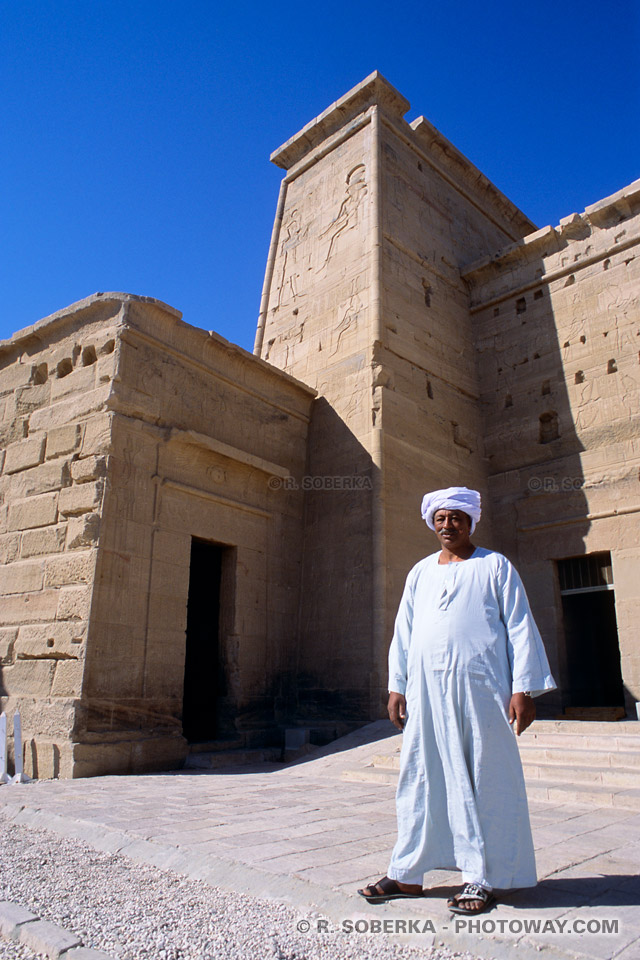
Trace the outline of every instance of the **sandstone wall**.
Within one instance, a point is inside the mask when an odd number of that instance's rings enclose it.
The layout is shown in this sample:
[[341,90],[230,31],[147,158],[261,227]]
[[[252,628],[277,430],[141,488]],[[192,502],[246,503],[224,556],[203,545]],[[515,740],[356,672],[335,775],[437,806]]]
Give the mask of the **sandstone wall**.
[[10,718],[15,710],[21,710],[25,750],[25,771],[34,777],[69,776],[73,770],[73,746],[78,730],[77,706],[82,697],[91,608],[91,597],[107,469],[111,427],[107,406],[112,390],[116,353],[116,326],[119,304],[97,300],[84,313],[80,329],[74,309],[53,316],[0,344],[0,562],[0,694],[2,706]]
[[309,440],[308,474],[319,483],[336,476],[370,481],[352,492],[311,489],[306,495],[303,600],[300,624],[300,709],[362,720],[379,716],[386,698],[387,652],[404,578],[415,561],[435,548],[418,513],[425,490],[460,483],[486,490],[473,330],[469,315],[468,289],[460,274],[460,266],[532,231],[533,224],[422,117],[410,124],[402,118],[410,105],[378,74],[372,74],[277,151],[271,159],[286,169],[268,263],[256,347],[259,355],[319,389]]
[[[640,444],[640,255],[640,181],[617,194],[562,220],[558,228],[545,228],[499,254],[473,265],[464,273],[472,289],[472,309],[478,340],[484,429],[496,542],[519,563],[558,678],[567,690],[560,598],[554,560],[599,551],[611,551],[623,677],[629,709],[640,696],[640,661],[634,624],[639,609],[640,537]],[[562,691],[554,700],[562,705]]]
[[[385,584],[384,627],[378,658],[382,661],[392,633],[395,614],[408,569],[419,559],[438,548],[437,540],[427,529],[418,512],[425,491],[457,484],[487,491],[473,325],[469,313],[468,288],[459,271],[471,256],[488,253],[533,229],[533,224],[430,124],[422,116],[410,124],[396,119],[382,121],[380,172],[382,205],[381,294],[384,322],[376,349],[377,375],[374,396],[383,435]],[[474,540],[491,546],[491,517],[488,509]],[[381,670],[383,696],[387,678]]]
[[290,706],[297,655],[295,621],[299,599],[302,504],[301,483],[313,392],[216,335],[181,323],[178,311],[147,299],[111,293],[90,298],[18,334],[0,348],[3,422],[0,484],[2,533],[1,690],[3,710],[21,709],[26,747],[26,771],[36,776],[77,776],[177,766],[187,751],[181,724],[191,537],[227,544],[231,561],[224,575],[222,658],[228,680],[225,703],[211,704],[224,720],[228,734],[265,737],[284,718]]

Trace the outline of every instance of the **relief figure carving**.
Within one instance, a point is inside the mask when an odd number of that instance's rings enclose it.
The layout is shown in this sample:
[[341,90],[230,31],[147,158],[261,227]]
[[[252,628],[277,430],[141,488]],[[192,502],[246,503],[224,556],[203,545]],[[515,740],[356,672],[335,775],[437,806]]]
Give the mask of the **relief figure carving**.
[[359,222],[361,204],[368,192],[367,182],[365,178],[366,173],[364,164],[358,164],[348,174],[346,178],[345,195],[342,200],[340,207],[336,216],[325,230],[319,235],[320,239],[329,238],[328,248],[324,259],[317,272],[325,267],[333,253],[339,237],[349,230],[354,228]]

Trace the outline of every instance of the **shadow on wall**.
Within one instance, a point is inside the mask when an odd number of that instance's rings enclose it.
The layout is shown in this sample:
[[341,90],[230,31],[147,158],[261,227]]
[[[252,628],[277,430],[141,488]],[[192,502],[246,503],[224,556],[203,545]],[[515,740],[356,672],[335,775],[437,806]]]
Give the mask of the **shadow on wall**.
[[[579,406],[579,384],[584,382],[589,333],[587,313],[572,298],[571,321],[565,322],[567,297],[543,281],[546,265],[542,257],[523,266],[524,278],[503,261],[468,272],[467,278],[472,284],[472,305],[477,333],[480,384],[495,547],[514,561],[525,583],[536,620],[540,628],[559,690],[540,698],[540,714],[553,715],[571,700],[572,666],[568,657],[556,560],[585,555],[590,524],[586,518],[589,510],[582,464],[583,444],[580,418],[588,414],[588,407]],[[514,276],[523,283],[514,292]],[[562,308],[555,310],[556,297]]]
[[305,490],[302,588],[298,630],[298,656],[295,698],[290,715],[300,722],[342,721],[363,723],[370,719],[372,681],[382,666],[374,662],[373,631],[373,501],[376,469],[370,456],[325,398],[318,398],[314,403],[309,438],[307,469],[303,482]]

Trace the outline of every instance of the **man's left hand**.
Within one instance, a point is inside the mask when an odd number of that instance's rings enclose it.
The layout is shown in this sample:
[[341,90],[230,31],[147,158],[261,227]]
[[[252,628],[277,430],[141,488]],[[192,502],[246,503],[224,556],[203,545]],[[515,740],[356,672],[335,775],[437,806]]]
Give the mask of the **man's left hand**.
[[526,730],[533,722],[536,716],[536,708],[533,699],[521,691],[512,695],[509,706],[509,722],[515,725],[514,729],[517,736]]

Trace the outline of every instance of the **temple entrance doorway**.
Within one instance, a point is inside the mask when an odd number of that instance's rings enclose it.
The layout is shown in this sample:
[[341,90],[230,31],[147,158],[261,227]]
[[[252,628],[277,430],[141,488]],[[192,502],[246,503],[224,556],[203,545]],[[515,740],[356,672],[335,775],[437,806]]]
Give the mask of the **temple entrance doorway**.
[[192,538],[187,616],[186,645],[183,708],[183,736],[191,743],[215,740],[218,734],[219,718],[219,701],[225,694],[226,688],[221,652],[221,620],[223,569],[234,549],[217,543]]
[[557,562],[561,597],[566,650],[568,688],[567,707],[609,707],[624,706],[624,696],[615,608],[614,588],[610,553],[602,552],[584,556],[564,559]]

